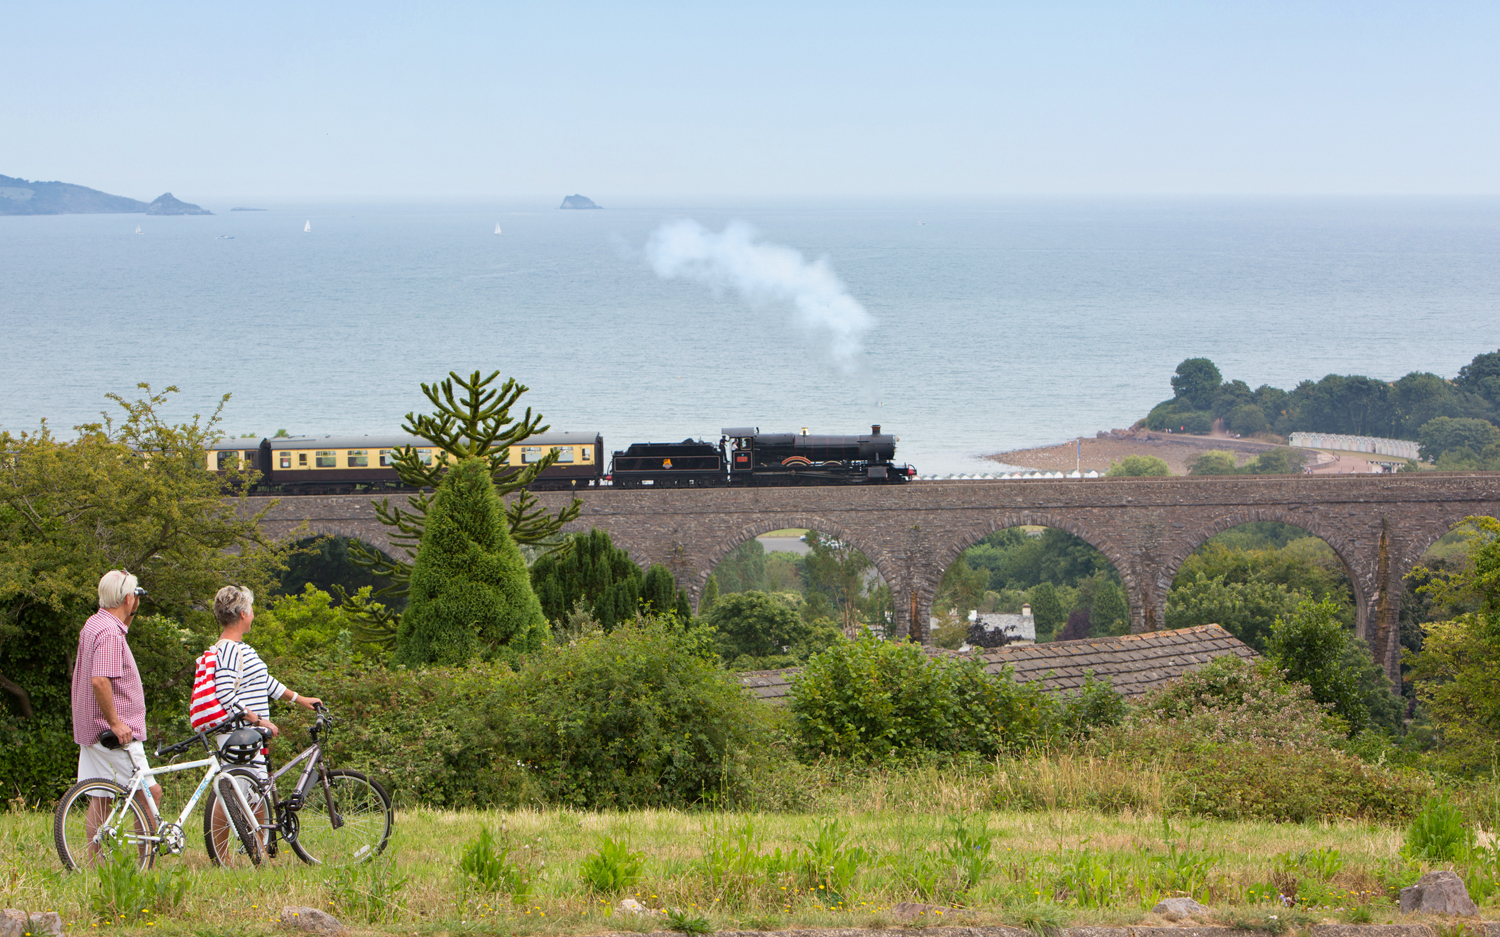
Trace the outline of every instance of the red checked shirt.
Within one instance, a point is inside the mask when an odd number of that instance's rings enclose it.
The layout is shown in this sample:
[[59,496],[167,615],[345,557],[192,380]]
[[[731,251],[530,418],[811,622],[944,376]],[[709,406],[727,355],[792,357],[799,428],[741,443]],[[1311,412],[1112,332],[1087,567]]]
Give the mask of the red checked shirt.
[[101,609],[88,619],[80,635],[71,687],[71,699],[75,742],[85,746],[94,744],[109,726],[94,694],[91,681],[96,676],[110,678],[116,714],[131,730],[137,740],[146,739],[144,694],[141,678],[126,638],[128,627],[108,611]]

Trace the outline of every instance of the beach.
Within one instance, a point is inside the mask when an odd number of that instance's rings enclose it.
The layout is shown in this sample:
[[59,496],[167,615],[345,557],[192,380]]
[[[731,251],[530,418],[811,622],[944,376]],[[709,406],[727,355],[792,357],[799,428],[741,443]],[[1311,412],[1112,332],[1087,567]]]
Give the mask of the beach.
[[1240,466],[1276,445],[1270,442],[1221,436],[1193,436],[1153,432],[1116,430],[1091,437],[1083,437],[1056,445],[1006,451],[984,457],[1002,464],[1046,471],[1095,471],[1104,474],[1112,463],[1131,455],[1154,456],[1166,462],[1173,475],[1186,474],[1191,461],[1208,450],[1233,451]]

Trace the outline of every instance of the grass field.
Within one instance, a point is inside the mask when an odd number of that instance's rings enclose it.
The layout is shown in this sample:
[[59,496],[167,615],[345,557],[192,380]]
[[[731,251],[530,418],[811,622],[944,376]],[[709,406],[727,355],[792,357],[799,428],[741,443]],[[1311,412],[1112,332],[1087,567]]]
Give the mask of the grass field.
[[[0,814],[0,907],[59,911],[72,934],[95,928],[199,935],[272,933],[282,906],[295,905],[325,908],[359,932],[552,934],[665,929],[667,917],[615,911],[623,897],[674,913],[670,922],[685,930],[884,926],[902,923],[898,902],[940,905],[923,916],[928,923],[1019,924],[1039,931],[1058,925],[1150,922],[1149,908],[1163,896],[1190,894],[1213,908],[1218,923],[1280,930],[1318,921],[1399,922],[1393,893],[1425,870],[1398,857],[1404,831],[1372,823],[1290,824],[1182,820],[1128,810],[1112,814],[1055,809],[1021,813],[966,810],[958,791],[933,788],[926,809],[906,795],[825,814],[750,814],[644,810],[618,813],[535,810],[492,812],[399,811],[390,846],[380,861],[345,870],[306,867],[286,851],[257,871],[229,872],[211,867],[196,836],[186,856],[161,859],[153,873],[124,880],[93,872],[65,875],[52,849],[50,813],[29,811]],[[491,867],[490,889],[460,871],[460,859],[484,827],[510,852]],[[580,871],[607,838],[626,847],[623,856],[592,860],[595,879],[625,884],[606,894],[586,883]],[[119,905],[142,904],[122,920]],[[504,882],[525,881],[519,897]]]

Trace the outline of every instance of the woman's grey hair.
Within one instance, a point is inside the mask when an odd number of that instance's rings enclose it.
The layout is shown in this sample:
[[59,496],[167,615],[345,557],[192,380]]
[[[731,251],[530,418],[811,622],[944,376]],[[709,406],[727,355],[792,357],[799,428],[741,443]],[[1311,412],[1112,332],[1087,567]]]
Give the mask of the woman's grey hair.
[[123,605],[127,596],[133,594],[139,584],[137,577],[126,570],[113,569],[103,575],[98,584],[99,608],[104,609],[112,609]]
[[230,585],[224,587],[216,594],[213,605],[214,615],[219,624],[226,627],[238,621],[240,617],[251,609],[254,598],[252,591],[247,588]]

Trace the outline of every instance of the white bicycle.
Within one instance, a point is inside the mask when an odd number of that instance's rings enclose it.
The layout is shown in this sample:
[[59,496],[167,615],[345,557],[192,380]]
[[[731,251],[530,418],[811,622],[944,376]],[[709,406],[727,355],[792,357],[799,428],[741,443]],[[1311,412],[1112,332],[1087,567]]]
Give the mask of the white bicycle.
[[[140,869],[149,869],[159,854],[181,855],[186,843],[186,822],[201,797],[212,788],[214,806],[205,813],[205,845],[216,864],[233,865],[236,860],[259,866],[263,855],[250,780],[230,773],[230,766],[252,762],[270,736],[269,730],[245,726],[239,714],[174,745],[156,748],[156,758],[178,754],[200,744],[208,757],[199,760],[155,767],[138,766],[126,786],[102,777],[80,781],[67,791],[55,811],[54,836],[57,853],[66,870],[79,870],[108,861],[119,850],[134,851]],[[203,778],[176,819],[165,823],[150,792],[152,779],[161,775],[197,769],[206,768]],[[215,747],[210,736],[233,729],[222,750]],[[238,849],[226,848],[228,840],[238,839]],[[213,831],[216,824],[226,827],[221,833]]]

